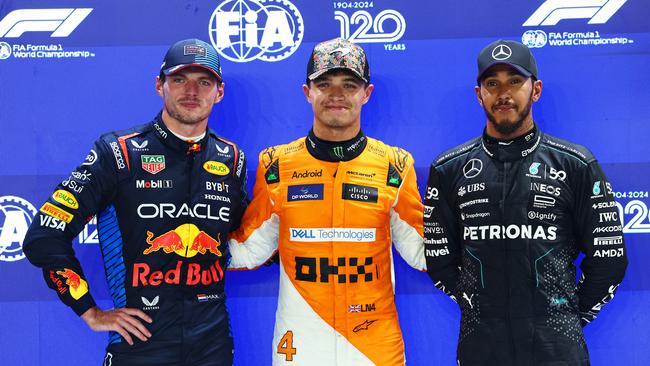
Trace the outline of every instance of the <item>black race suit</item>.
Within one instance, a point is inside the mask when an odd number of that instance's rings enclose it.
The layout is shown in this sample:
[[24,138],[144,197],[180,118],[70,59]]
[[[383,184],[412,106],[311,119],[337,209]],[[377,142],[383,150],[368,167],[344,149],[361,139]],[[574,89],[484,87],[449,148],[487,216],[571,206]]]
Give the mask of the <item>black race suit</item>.
[[224,277],[229,256],[227,242],[228,234],[236,228],[248,201],[245,189],[246,165],[244,154],[236,145],[221,138],[209,129],[205,137],[194,145],[179,139],[166,128],[159,115],[150,123],[127,130],[105,134],[98,139],[85,161],[62,182],[44,205],[30,227],[24,242],[24,250],[31,263],[42,268],[47,285],[56,291],[62,301],[80,315],[95,305],[79,262],[75,256],[71,242],[93,215],[97,214],[97,226],[107,280],[115,308],[140,308],[154,319],[152,325],[142,321],[153,335],[146,343],[134,338],[135,346],[129,346],[119,334],[111,332],[105,361],[106,365],[232,365],[233,346],[228,316],[224,301]]
[[[461,309],[461,323],[457,354],[461,366],[589,365],[589,358],[581,327],[594,319],[603,305],[612,299],[626,269],[627,261],[619,211],[614,201],[611,186],[593,155],[585,148],[535,130],[506,144],[484,135],[440,155],[431,166],[425,198],[425,248],[428,271],[436,286],[457,301]],[[581,251],[585,256],[580,265],[582,276],[577,286],[574,262]]]

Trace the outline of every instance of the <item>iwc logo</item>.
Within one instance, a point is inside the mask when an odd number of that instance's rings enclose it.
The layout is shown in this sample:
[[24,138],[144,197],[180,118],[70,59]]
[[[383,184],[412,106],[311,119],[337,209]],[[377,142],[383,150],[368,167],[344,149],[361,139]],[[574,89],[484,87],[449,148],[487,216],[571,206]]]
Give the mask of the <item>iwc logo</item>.
[[287,0],[229,0],[222,2],[214,11],[209,22],[209,34],[211,42],[221,56],[231,61],[238,62],[247,62],[257,59],[269,62],[273,62],[283,60],[295,52],[301,43],[304,35],[304,28],[303,19],[297,7]]

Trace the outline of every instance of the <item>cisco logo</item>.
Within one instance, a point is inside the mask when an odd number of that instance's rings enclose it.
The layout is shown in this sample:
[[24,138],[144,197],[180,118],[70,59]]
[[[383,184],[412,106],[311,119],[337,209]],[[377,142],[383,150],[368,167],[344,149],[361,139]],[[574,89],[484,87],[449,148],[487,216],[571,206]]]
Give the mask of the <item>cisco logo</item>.
[[301,43],[304,35],[304,28],[303,19],[298,9],[289,0],[228,0],[223,2],[214,10],[209,23],[209,36],[212,44],[223,58],[236,62],[248,62],[258,59],[263,61],[272,62],[283,60],[295,52]]

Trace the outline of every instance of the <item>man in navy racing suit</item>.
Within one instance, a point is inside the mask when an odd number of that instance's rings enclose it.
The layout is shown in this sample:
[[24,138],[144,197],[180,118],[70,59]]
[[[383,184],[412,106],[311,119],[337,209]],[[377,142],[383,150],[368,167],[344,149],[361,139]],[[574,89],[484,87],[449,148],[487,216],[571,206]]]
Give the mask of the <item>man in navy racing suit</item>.
[[[232,365],[233,345],[224,298],[224,278],[229,256],[227,242],[229,233],[238,227],[240,218],[248,202],[245,189],[246,165],[244,153],[234,144],[218,136],[208,126],[208,117],[214,105],[223,99],[224,91],[219,56],[211,45],[196,39],[188,39],[176,43],[168,50],[155,88],[163,100],[163,111],[149,123],[126,130],[104,134],[95,143],[87,158],[61,183],[41,208],[24,241],[25,252],[31,263],[42,268],[47,285],[95,331],[111,331],[104,365]],[[87,280],[70,243],[95,214],[108,284],[115,308],[107,311],[98,308],[89,291]]]
[[[592,153],[586,148],[543,133],[533,121],[531,104],[540,98],[543,83],[537,78],[537,66],[529,48],[517,42],[499,40],[484,48],[478,58],[477,98],[488,118],[483,135],[442,154],[432,163],[425,198],[425,250],[428,272],[437,287],[457,301],[461,309],[461,322],[457,353],[460,366],[488,365],[513,366],[542,365],[590,365],[582,327],[594,319],[602,307],[612,298],[623,277],[627,262],[620,215],[613,197],[612,188]],[[582,275],[577,287],[574,261],[581,251],[585,256],[580,265]]]

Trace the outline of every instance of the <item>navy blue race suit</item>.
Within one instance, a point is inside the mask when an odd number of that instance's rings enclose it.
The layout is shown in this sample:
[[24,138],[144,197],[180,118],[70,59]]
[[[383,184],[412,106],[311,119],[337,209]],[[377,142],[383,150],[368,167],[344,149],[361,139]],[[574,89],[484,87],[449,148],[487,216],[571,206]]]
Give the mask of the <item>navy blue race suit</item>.
[[[619,211],[614,200],[611,186],[593,155],[584,147],[544,134],[535,127],[531,132],[507,143],[496,141],[485,134],[438,156],[431,167],[425,199],[425,248],[428,272],[436,286],[457,301],[462,312],[457,356],[461,366],[480,365],[589,365],[589,358],[581,327],[595,318],[602,306],[612,298],[624,275],[627,260]],[[576,287],[576,270],[574,262],[581,251],[585,256],[581,263],[582,277]]]
[[187,143],[168,131],[159,114],[152,122],[123,131],[107,133],[98,139],[87,158],[62,182],[44,205],[30,227],[24,242],[24,250],[30,262],[42,268],[47,285],[56,291],[61,300],[80,315],[95,305],[79,262],[70,243],[96,213],[98,232],[108,285],[116,308],[139,308],[152,317],[154,323],[145,325],[153,336],[145,343],[134,337],[135,346],[129,346],[118,333],[110,332],[105,363],[115,365],[232,365],[233,346],[224,294],[224,278],[229,256],[227,242],[229,233],[236,229],[249,200],[245,191],[246,165],[244,153],[234,144],[218,136],[210,129],[198,143]]

